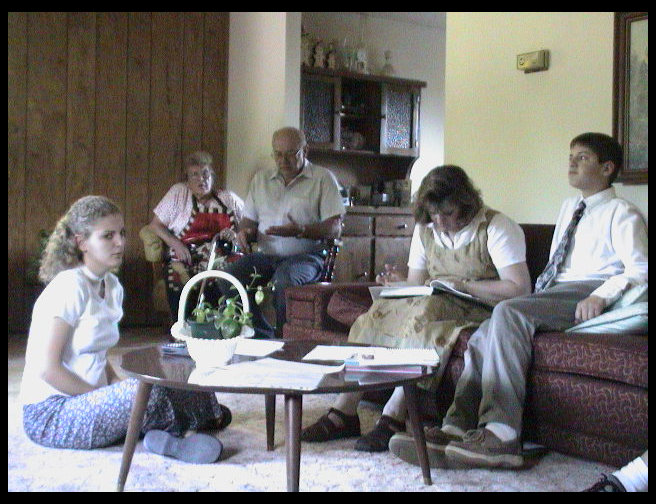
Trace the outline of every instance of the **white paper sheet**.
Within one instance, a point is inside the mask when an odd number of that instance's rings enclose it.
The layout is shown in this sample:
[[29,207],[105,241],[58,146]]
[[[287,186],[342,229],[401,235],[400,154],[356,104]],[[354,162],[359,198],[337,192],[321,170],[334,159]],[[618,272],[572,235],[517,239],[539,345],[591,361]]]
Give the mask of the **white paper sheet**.
[[260,357],[264,357],[273,353],[279,350],[284,346],[284,342],[280,341],[275,341],[245,338],[240,338],[236,347],[235,354],[245,356]]
[[344,369],[344,365],[330,366],[293,362],[267,358],[252,361],[234,364],[220,368],[206,369],[196,368],[189,377],[189,382],[201,385],[265,388],[285,388],[301,390],[312,390],[316,389],[325,375],[338,372]]
[[378,366],[401,365],[419,365],[436,366],[440,358],[434,349],[398,349],[379,347],[365,347],[343,346],[318,345],[302,359],[304,360],[329,361],[344,361],[347,367],[356,366]]

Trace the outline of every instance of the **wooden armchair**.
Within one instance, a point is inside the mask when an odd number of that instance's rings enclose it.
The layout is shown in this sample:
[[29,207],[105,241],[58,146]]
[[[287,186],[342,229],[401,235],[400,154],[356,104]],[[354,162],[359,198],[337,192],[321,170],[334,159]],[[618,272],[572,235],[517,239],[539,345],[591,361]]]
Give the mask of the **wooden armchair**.
[[[139,235],[143,242],[146,260],[152,264],[152,283],[153,287],[152,296],[153,307],[156,311],[168,313],[172,320],[178,314],[171,314],[167,299],[166,287],[164,275],[164,267],[166,245],[147,224],[140,229]],[[219,234],[216,234],[211,243],[211,247],[210,264],[214,264],[215,259],[220,255],[226,255],[230,254],[230,250],[226,249],[226,242],[220,238]],[[190,279],[189,275],[185,268],[178,263],[173,262],[172,267],[180,276],[181,280],[185,283]]]
[[143,243],[146,260],[151,263],[152,269],[152,290],[151,297],[154,310],[158,312],[167,312],[171,318],[170,310],[167,299],[165,279],[163,272],[165,244],[147,224],[140,229],[139,235]]
[[322,251],[322,255],[324,256],[324,263],[319,282],[331,282],[333,278],[336,258],[342,245],[342,241],[338,239],[329,239],[325,241],[325,246]]

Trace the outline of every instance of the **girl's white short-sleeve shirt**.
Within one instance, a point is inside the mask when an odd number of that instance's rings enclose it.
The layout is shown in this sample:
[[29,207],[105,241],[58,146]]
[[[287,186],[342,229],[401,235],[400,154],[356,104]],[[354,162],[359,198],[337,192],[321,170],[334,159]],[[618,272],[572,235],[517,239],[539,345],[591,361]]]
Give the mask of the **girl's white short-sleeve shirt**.
[[[68,395],[51,386],[40,377],[45,365],[46,354],[45,349],[54,318],[60,318],[73,328],[72,335],[62,353],[62,364],[85,381],[95,387],[107,385],[106,366],[108,349],[112,348],[119,340],[119,331],[118,324],[123,315],[122,306],[124,291],[117,277],[113,273],[108,273],[100,279],[84,266],[79,266],[59,273],[45,288],[34,305],[26,352],[26,362],[21,387],[21,400],[23,404],[31,404],[42,401],[53,395]],[[99,294],[100,282],[105,279],[105,295],[102,299]]]

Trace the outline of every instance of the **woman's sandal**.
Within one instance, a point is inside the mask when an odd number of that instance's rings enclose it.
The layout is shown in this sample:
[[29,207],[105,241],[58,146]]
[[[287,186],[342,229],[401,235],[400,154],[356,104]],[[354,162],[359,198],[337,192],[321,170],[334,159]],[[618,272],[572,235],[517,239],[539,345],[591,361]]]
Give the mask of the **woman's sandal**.
[[390,439],[395,433],[405,431],[405,423],[386,415],[382,415],[371,432],[361,437],[355,444],[355,449],[359,451],[370,452],[380,452],[387,451]]
[[[301,434],[301,441],[310,442],[323,442],[352,437],[356,437],[361,435],[359,418],[358,415],[347,415],[340,411],[331,407],[328,413],[320,417],[318,421],[304,429]],[[331,413],[339,417],[343,421],[341,426],[335,424],[329,417]]]

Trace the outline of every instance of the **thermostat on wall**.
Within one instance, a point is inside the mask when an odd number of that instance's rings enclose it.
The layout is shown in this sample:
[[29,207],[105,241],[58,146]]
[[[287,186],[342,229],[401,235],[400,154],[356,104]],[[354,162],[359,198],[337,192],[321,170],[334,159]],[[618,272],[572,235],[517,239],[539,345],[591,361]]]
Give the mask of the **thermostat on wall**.
[[536,51],[517,55],[517,69],[527,73],[547,70],[549,66],[549,50],[540,50]]

